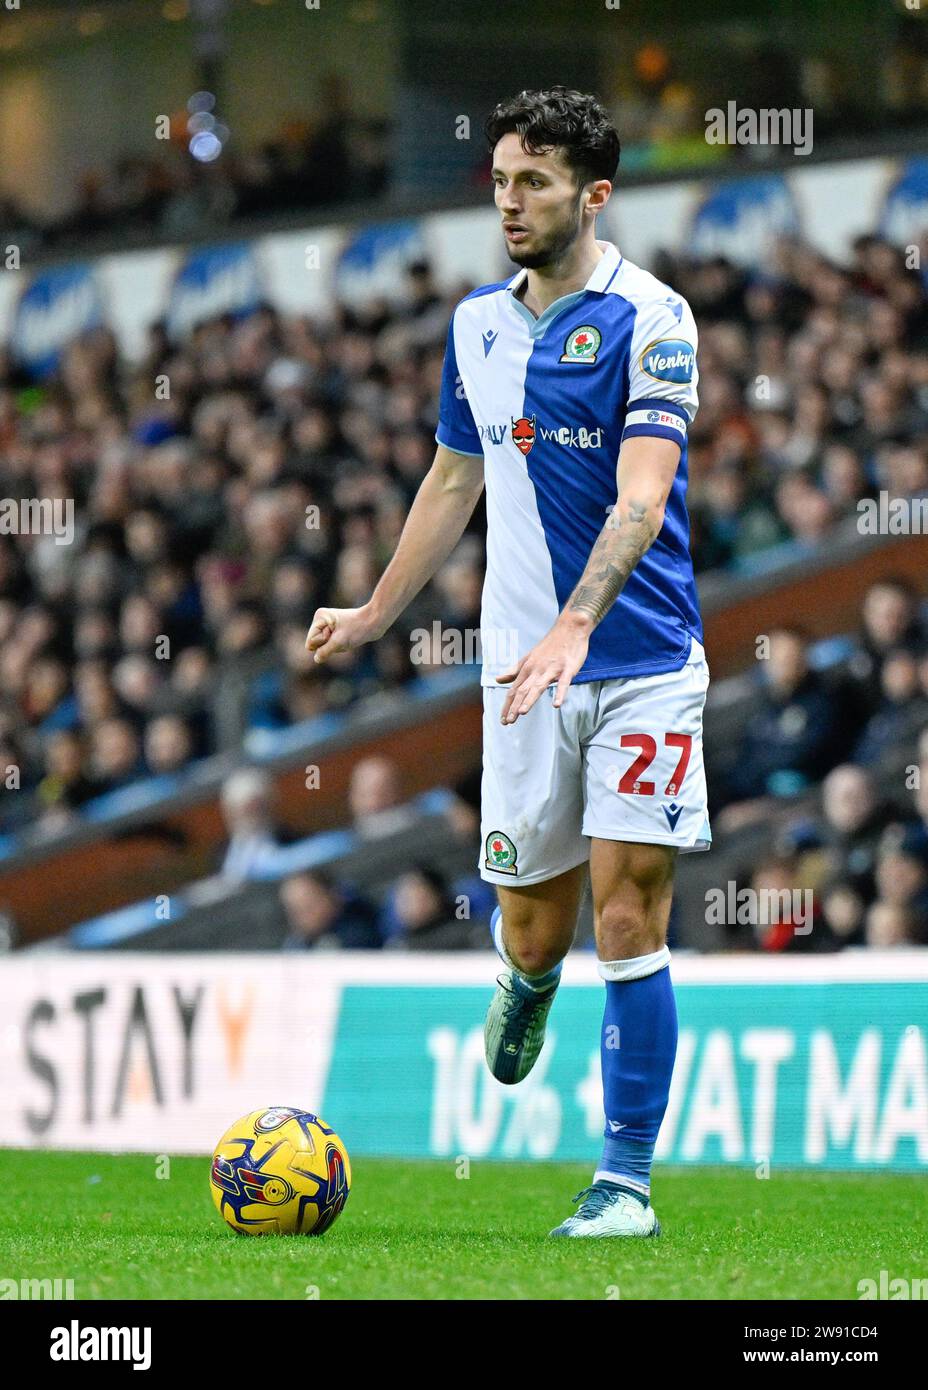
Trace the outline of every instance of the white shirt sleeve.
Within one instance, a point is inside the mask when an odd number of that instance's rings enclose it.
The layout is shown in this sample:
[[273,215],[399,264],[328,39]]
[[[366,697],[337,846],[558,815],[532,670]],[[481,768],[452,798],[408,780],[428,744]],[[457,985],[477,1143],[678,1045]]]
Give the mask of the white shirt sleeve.
[[637,315],[630,349],[628,406],[623,439],[645,434],[667,438],[683,446],[688,428],[698,409],[697,329],[691,310],[684,299],[668,291],[665,297],[642,304]]

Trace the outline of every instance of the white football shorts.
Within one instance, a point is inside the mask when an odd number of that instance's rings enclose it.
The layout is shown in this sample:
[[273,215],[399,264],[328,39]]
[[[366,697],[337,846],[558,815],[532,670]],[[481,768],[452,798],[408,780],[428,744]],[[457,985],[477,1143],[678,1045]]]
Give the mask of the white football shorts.
[[711,843],[703,755],[702,718],[709,678],[704,647],[694,639],[688,661],[681,670],[648,677],[604,680],[571,684],[560,710],[552,704],[556,686],[552,684],[529,711],[510,726],[499,721],[510,686],[484,687],[480,875],[487,881],[511,886],[545,881],[589,860],[589,837],[674,846],[682,852],[708,849]]

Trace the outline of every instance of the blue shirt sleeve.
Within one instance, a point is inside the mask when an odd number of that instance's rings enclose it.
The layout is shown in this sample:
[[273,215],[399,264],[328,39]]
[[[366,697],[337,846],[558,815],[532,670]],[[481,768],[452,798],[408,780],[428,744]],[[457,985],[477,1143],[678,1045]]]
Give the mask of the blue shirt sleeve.
[[457,365],[454,338],[454,315],[448,330],[441,385],[438,428],[435,437],[439,443],[454,451],[482,457],[483,453],[480,437],[474,421]]

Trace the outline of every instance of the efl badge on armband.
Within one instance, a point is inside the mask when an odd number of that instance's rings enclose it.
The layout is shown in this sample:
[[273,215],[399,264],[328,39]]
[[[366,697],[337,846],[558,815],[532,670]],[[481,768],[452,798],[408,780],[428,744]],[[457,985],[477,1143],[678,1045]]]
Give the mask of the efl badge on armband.
[[499,831],[488,834],[486,841],[486,852],[485,867],[490,870],[513,875],[517,875],[517,868],[516,864],[517,852],[513,842],[504,832]]

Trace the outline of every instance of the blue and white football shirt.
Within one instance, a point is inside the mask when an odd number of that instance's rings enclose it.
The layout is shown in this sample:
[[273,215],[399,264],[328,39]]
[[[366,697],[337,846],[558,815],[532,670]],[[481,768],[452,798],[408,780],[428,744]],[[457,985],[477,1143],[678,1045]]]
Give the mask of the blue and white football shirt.
[[481,603],[482,685],[489,686],[548,633],[579,580],[617,498],[616,465],[623,438],[651,434],[679,443],[681,455],[659,536],[632,572],[620,596],[591,635],[588,656],[573,682],[658,674],[683,668],[693,639],[703,640],[689,546],[689,525],[685,502],[687,482],[687,429],[697,410],[696,326],[688,304],[652,275],[622,258],[612,244],[599,242],[603,254],[584,290],[559,298],[536,320],[514,295],[528,273],[523,269],[508,281],[478,289],[457,305],[449,328],[436,439],[451,450],[484,457],[487,516],[487,570]]

